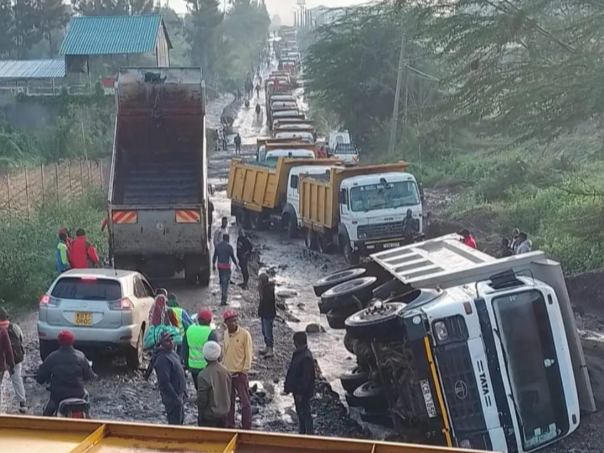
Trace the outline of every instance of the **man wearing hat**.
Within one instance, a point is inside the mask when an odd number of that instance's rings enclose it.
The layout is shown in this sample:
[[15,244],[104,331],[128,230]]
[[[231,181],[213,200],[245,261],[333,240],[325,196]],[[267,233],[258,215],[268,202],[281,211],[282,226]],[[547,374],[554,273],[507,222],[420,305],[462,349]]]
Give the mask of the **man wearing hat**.
[[84,386],[84,382],[94,380],[96,376],[92,369],[88,360],[81,351],[74,349],[73,345],[75,339],[73,333],[69,331],[61,331],[57,337],[59,349],[51,353],[44,361],[38,371],[36,378],[37,382],[42,385],[50,383],[50,399],[43,412],[43,416],[54,416],[61,401],[70,398],[77,398],[84,399],[88,396]]
[[230,411],[232,386],[230,373],[219,361],[222,352],[219,344],[214,341],[208,341],[203,348],[203,353],[204,357],[207,362],[207,366],[199,373],[197,386],[198,426],[225,428],[227,427],[227,417]]
[[251,430],[252,421],[251,406],[249,395],[249,387],[248,374],[251,368],[253,353],[253,345],[250,333],[245,329],[238,325],[238,315],[235,310],[231,309],[224,312],[223,317],[228,331],[224,338],[224,357],[223,361],[224,365],[231,375],[232,384],[231,399],[231,405],[227,421],[227,425],[230,429],[235,427],[235,403],[236,395],[238,395],[240,400],[242,416],[242,429]]
[[154,367],[157,377],[161,398],[165,408],[168,422],[171,425],[183,425],[184,421],[184,396],[186,389],[186,383],[184,370],[179,356],[174,352],[175,346],[173,334],[163,331],[160,336],[160,347],[155,350],[153,361]]
[[207,366],[207,362],[204,356],[203,349],[205,344],[209,341],[217,342],[218,338],[216,332],[211,326],[213,315],[211,311],[206,309],[201,309],[198,314],[198,321],[199,325],[194,324],[187,328],[184,336],[182,350],[182,355],[185,366],[192,374],[194,384],[196,389],[198,388],[198,374]]

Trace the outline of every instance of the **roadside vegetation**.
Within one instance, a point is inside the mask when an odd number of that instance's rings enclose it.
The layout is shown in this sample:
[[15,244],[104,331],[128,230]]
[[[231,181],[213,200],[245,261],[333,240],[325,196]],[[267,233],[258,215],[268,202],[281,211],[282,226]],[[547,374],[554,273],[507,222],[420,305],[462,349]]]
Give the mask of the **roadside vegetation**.
[[18,217],[5,215],[0,216],[0,289],[0,296],[10,305],[17,307],[36,303],[57,275],[55,251],[58,240],[58,230],[62,227],[68,227],[73,235],[78,228],[84,228],[90,241],[96,246],[100,256],[106,256],[107,241],[100,229],[101,222],[106,215],[104,208],[106,195],[96,191],[92,191],[79,199],[68,202],[50,202],[27,216]]
[[[327,120],[325,128],[348,128],[360,146],[364,162],[410,161],[414,172],[434,196],[448,199],[439,206],[438,216],[475,230],[483,248],[493,251],[502,237],[508,237],[515,226],[528,232],[536,247],[561,260],[567,273],[573,274],[604,267],[604,183],[601,178],[603,138],[600,129],[604,108],[598,97],[604,50],[600,39],[604,29],[604,7],[601,2],[583,1],[524,0],[492,3],[475,0],[457,0],[450,3],[399,1],[343,10],[337,22],[316,29],[305,56],[306,76],[313,114]],[[398,60],[404,30],[404,57],[396,149],[390,153],[388,145],[396,85]]]

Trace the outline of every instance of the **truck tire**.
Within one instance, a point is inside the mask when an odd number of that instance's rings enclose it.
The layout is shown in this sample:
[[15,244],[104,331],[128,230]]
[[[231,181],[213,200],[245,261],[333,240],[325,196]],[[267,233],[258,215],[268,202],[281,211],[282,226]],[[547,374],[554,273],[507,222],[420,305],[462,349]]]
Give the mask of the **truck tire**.
[[357,252],[353,251],[350,241],[346,241],[343,246],[343,252],[345,260],[349,265],[356,265],[359,263],[360,259],[360,254]]
[[326,315],[329,327],[336,330],[343,330],[346,328],[345,324],[345,320],[350,316],[359,311],[359,307],[352,305],[346,307],[335,309],[330,310]]
[[328,254],[329,252],[329,243],[328,238],[325,234],[321,233],[318,234],[317,243],[318,251],[323,254]]
[[255,212],[250,212],[249,217],[250,221],[249,222],[251,229],[258,231],[264,230],[263,229],[264,224],[262,218],[261,213]]
[[245,229],[250,229],[251,227],[250,212],[243,208],[239,208],[236,212],[235,216],[236,218],[236,225],[241,226]]
[[347,392],[351,394],[359,387],[367,382],[369,378],[369,372],[365,370],[358,366],[356,366],[351,370],[342,374],[340,377],[340,379],[343,389]]
[[306,247],[310,250],[316,250],[317,246],[317,235],[312,229],[308,228],[306,229],[305,230],[305,243]]
[[356,341],[355,339],[351,338],[349,334],[347,332],[344,337],[343,341],[345,348],[349,353],[354,354],[354,344]]
[[361,407],[360,401],[352,394],[350,393],[346,393],[345,396],[346,401],[349,407]]
[[354,268],[336,272],[317,281],[313,286],[314,292],[317,297],[320,297],[323,293],[332,288],[340,284],[356,278],[362,277],[366,273],[366,269],[362,268]]
[[287,228],[288,236],[291,240],[292,239],[296,238],[298,234],[298,227],[297,220],[295,216],[296,215],[289,214],[287,217]]
[[321,300],[324,302],[331,299],[348,299],[354,296],[363,304],[365,304],[371,300],[373,289],[377,281],[377,277],[371,276],[367,277],[361,277],[340,284],[329,289],[321,295]]
[[378,338],[388,338],[400,332],[399,316],[407,305],[403,303],[389,303],[385,304],[378,302],[372,306],[358,312],[349,317],[345,322],[347,332],[351,338],[359,340]]
[[197,283],[198,276],[200,272],[200,268],[197,263],[193,260],[188,260],[185,264],[185,270],[184,268],[185,278],[185,283],[188,285],[196,285]]
[[203,287],[207,287],[210,283],[211,273],[211,266],[209,252],[208,250],[208,254],[204,260],[204,265],[200,271],[198,275],[199,284]]
[[387,410],[388,404],[383,387],[370,381],[363,384],[353,391],[354,397],[358,399],[360,406],[371,412],[378,412]]

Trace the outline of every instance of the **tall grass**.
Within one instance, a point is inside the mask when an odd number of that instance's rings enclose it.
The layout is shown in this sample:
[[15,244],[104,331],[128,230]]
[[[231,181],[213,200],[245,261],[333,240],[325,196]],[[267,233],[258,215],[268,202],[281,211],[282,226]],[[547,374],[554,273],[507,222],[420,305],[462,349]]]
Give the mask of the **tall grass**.
[[79,228],[85,229],[89,240],[96,246],[100,256],[104,256],[107,248],[107,241],[100,229],[101,222],[105,215],[103,195],[95,190],[75,201],[59,203],[50,203],[27,217],[13,217],[3,214],[0,219],[0,297],[14,307],[37,303],[41,294],[46,290],[57,274],[56,267],[55,252],[58,241],[58,230],[62,227],[68,227],[73,234]]

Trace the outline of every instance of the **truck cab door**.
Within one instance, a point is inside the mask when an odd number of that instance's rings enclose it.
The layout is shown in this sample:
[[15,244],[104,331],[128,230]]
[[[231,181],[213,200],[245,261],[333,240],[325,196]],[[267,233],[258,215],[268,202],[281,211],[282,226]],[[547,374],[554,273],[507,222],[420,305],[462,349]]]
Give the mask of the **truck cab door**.
[[287,202],[292,205],[296,214],[296,218],[298,219],[298,223],[300,223],[299,194],[299,175],[290,173],[288,184],[287,195]]

